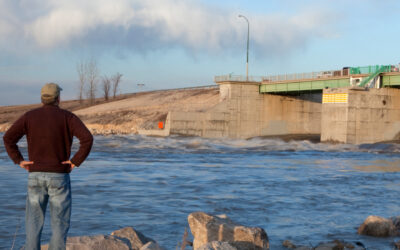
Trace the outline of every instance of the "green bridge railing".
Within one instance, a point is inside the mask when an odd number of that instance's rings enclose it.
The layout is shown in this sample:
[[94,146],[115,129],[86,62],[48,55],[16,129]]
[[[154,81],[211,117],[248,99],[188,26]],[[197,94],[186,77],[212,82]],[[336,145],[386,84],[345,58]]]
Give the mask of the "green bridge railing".
[[[371,83],[382,73],[395,72],[399,72],[399,67],[392,65],[372,65],[374,66],[356,67],[347,67],[337,71],[322,71],[318,73],[308,74],[301,74],[285,75],[285,78],[278,76],[263,78],[263,82],[260,86],[260,93],[296,92],[303,91],[317,91],[326,88],[337,88],[349,86],[353,86],[349,78],[354,77],[362,77],[362,81],[356,86],[364,87]],[[382,80],[382,86],[400,86],[400,75],[396,75],[392,76],[385,76]],[[356,76],[361,74],[363,76]]]
[[[325,80],[337,78],[348,77],[352,75],[365,74],[369,74],[370,76],[365,79],[365,84],[375,77],[379,73],[384,73],[388,72],[399,71],[398,65],[370,65],[372,66],[354,67],[345,67],[339,70],[331,70],[314,72],[302,73],[298,73],[277,75],[263,76],[264,77],[256,76],[249,76],[233,75],[231,74],[227,75],[215,76],[214,79],[215,82],[233,81],[236,82],[259,82],[265,84],[274,84],[277,82],[282,82],[302,80]],[[367,81],[369,77],[370,79]]]
[[[372,71],[368,77],[364,78],[362,82],[358,85],[361,87],[363,87],[370,82],[380,74],[386,72],[391,72],[392,68],[392,66],[390,65],[379,66],[377,65]],[[370,70],[371,72],[371,69]]]
[[370,66],[356,67],[351,67],[350,70],[350,74],[374,74],[378,72],[383,73],[388,72],[392,72],[392,71],[394,68],[394,66],[390,65],[374,65]]

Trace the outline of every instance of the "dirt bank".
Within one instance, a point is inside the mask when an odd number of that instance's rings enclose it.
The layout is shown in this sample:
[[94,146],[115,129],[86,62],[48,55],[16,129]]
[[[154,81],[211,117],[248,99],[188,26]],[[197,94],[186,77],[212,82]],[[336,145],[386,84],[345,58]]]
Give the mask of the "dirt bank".
[[[166,117],[169,111],[197,111],[206,110],[217,104],[219,100],[219,92],[218,88],[198,88],[196,89],[184,89],[160,91],[146,92],[129,94],[118,96],[117,100],[112,100],[107,102],[103,99],[96,99],[96,105],[91,106],[86,102],[81,103],[76,100],[62,102],[60,106],[77,114],[94,134],[126,134],[137,133],[138,129],[152,129],[157,128],[158,121],[163,121]],[[30,109],[36,108],[41,106],[41,104],[35,104],[31,105],[7,106],[0,106],[0,132],[5,132],[15,120]]]

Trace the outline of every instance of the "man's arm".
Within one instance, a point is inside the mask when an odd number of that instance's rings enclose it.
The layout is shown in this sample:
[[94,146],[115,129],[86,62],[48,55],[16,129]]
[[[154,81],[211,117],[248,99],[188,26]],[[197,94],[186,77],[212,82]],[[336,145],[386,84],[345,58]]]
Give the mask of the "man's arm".
[[24,159],[19,149],[17,144],[20,139],[26,134],[25,125],[25,115],[24,115],[18,119],[8,130],[3,137],[4,144],[8,154],[15,164],[19,164],[24,161]]
[[77,116],[73,115],[70,120],[70,123],[72,134],[78,138],[80,142],[80,146],[79,149],[71,159],[70,161],[73,165],[77,166],[81,165],[84,160],[86,159],[90,152],[93,142],[93,136],[83,123]]

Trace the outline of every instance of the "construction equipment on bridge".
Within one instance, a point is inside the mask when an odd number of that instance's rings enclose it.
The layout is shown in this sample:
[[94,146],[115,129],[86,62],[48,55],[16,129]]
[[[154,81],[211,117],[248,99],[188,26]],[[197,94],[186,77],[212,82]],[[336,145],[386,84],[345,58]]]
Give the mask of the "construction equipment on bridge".
[[379,86],[376,86],[379,79],[381,73],[387,72],[391,72],[392,68],[392,65],[386,65],[380,66],[376,65],[374,69],[369,69],[370,73],[370,75],[362,80],[360,84],[358,85],[361,87],[365,87],[368,83],[368,86],[369,88],[374,87],[379,88]]

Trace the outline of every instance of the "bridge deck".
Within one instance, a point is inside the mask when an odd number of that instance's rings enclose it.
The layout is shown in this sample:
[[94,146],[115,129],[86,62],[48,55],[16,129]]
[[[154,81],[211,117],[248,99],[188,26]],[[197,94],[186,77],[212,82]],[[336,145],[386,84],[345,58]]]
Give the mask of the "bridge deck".
[[389,87],[393,86],[398,87],[400,86],[400,72],[392,72],[390,73],[386,73],[382,74],[382,87]]
[[260,86],[260,93],[268,93],[285,92],[312,91],[321,90],[327,87],[332,88],[337,88],[342,87],[349,86],[350,82],[350,77],[331,77],[333,78],[315,79],[309,79],[297,80],[274,82],[271,83],[267,82],[263,82]]
[[[333,77],[328,77],[316,79],[307,79],[295,80],[279,81],[273,82],[263,81],[260,86],[260,93],[273,93],[292,92],[315,91],[321,91],[325,88],[336,88],[352,86],[350,82],[351,77],[354,78],[363,78],[368,77],[368,74],[358,74],[356,75],[347,76]],[[400,72],[392,72],[388,73],[381,73],[382,81],[381,87],[400,87]]]

